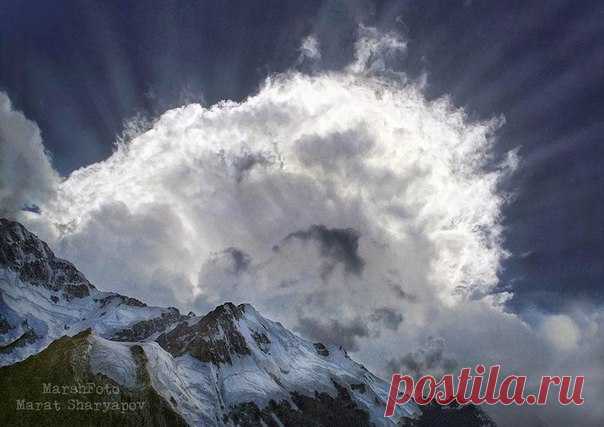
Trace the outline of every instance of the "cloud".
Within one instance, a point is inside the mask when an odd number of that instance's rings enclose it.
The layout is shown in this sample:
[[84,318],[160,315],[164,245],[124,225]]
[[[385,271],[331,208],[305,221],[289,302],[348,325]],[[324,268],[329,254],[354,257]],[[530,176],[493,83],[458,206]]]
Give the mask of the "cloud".
[[[180,247],[171,253],[158,250],[164,258],[153,257],[153,268],[174,271],[176,265],[192,287],[169,285],[183,306],[200,293],[210,300],[229,297],[207,281],[199,282],[199,272],[213,254],[234,246],[264,265],[253,271],[258,280],[252,302],[269,305],[273,300],[271,289],[281,283],[299,283],[289,290],[291,298],[306,298],[306,293],[321,290],[327,277],[332,288],[328,297],[335,300],[343,289],[355,290],[361,298],[371,284],[370,310],[391,304],[389,296],[398,293],[387,281],[405,284],[405,293],[419,297],[427,293],[451,304],[477,292],[487,293],[497,284],[497,270],[505,253],[501,245],[500,210],[506,195],[498,193],[498,182],[508,166],[489,165],[494,133],[500,121],[473,122],[446,100],[427,101],[418,87],[371,73],[371,63],[402,49],[404,43],[365,27],[358,46],[356,71],[362,57],[368,74],[346,71],[311,76],[293,72],[269,78],[259,92],[240,103],[225,101],[210,107],[192,104],[165,112],[148,130],[121,144],[110,158],[75,172],[61,184],[57,197],[44,206],[48,222],[57,229],[62,252],[97,277],[100,285],[115,287],[116,277],[107,282],[90,260],[77,251],[71,241],[95,241],[90,232],[106,221],[102,216],[118,207],[130,218],[154,218],[156,229],[180,230],[174,234],[161,237],[164,247]],[[131,227],[105,228],[104,240],[136,239],[145,242],[135,220]],[[130,245],[116,246],[111,258],[149,263],[130,253]],[[148,275],[139,273],[130,286],[138,292],[145,286]],[[170,213],[157,217],[158,206]],[[357,309],[346,302],[341,310]],[[394,279],[384,272],[397,269]],[[284,237],[289,248],[282,249]],[[278,244],[280,253],[271,250]]]
[[358,39],[355,45],[355,58],[348,68],[352,73],[373,72],[384,72],[388,69],[387,61],[394,57],[402,55],[407,50],[407,45],[405,41],[401,39],[399,35],[395,33],[383,33],[372,27],[367,27],[360,25]]
[[[99,286],[148,300],[148,287],[183,308],[201,310],[226,300],[247,301],[289,325],[298,325],[303,318],[319,318],[329,309],[333,319],[359,319],[373,329],[380,315],[386,330],[408,336],[400,342],[414,342],[413,330],[394,331],[399,318],[385,313],[403,313],[411,328],[424,329],[427,317],[439,311],[441,305],[457,305],[474,295],[487,295],[497,284],[497,272],[506,253],[501,244],[501,208],[506,198],[497,187],[511,166],[493,157],[492,150],[500,120],[473,121],[446,99],[426,100],[420,87],[392,77],[386,69],[407,47],[395,34],[383,34],[373,28],[361,27],[352,65],[339,72],[305,74],[293,71],[269,77],[259,91],[240,103],[224,101],[208,107],[195,103],[171,110],[125,136],[109,159],[78,170],[62,182],[55,196],[41,205],[44,218],[31,223],[47,236],[60,255],[71,259]],[[281,308],[306,304],[305,315]],[[369,357],[370,347],[358,344],[359,352]]]
[[[321,255],[324,259],[321,275],[324,279],[332,272],[338,262],[343,264],[346,272],[359,275],[363,272],[364,260],[358,255],[358,247],[359,233],[353,229],[330,229],[322,225],[313,225],[306,230],[297,231],[289,234],[282,243],[287,244],[290,239],[298,239],[304,241],[313,241],[319,245]],[[275,250],[279,251],[279,246],[275,246]]]
[[416,301],[417,300],[416,296],[412,295],[405,291],[401,285],[393,282],[387,279],[387,283],[390,288],[393,292],[396,297],[405,300],[412,302]]
[[444,339],[429,336],[424,343],[423,346],[418,349],[408,353],[400,359],[392,359],[387,363],[392,372],[399,372],[411,375],[417,378],[423,375],[430,374],[439,377],[446,373],[453,372],[457,366],[457,362],[453,359],[445,356],[445,343]]
[[317,168],[324,172],[329,172],[343,174],[347,174],[354,173],[357,168],[362,166],[362,156],[370,151],[373,143],[371,136],[367,134],[367,129],[360,124],[358,128],[342,131],[336,131],[332,132],[327,135],[308,135],[301,138],[298,142],[296,149],[299,160],[307,167],[312,170]]
[[147,203],[139,212],[133,212],[126,203],[116,201],[103,204],[93,211],[86,227],[75,233],[66,225],[59,240],[55,242],[55,249],[60,254],[68,254],[69,259],[75,259],[78,268],[83,268],[89,280],[105,289],[128,295],[133,295],[149,304],[178,306],[182,306],[182,295],[189,294],[192,284],[186,273],[188,264],[195,262],[195,255],[189,251],[184,243],[187,233],[173,208],[167,204],[158,202]]
[[199,278],[198,283],[203,286],[214,286],[219,287],[227,299],[230,291],[227,289],[232,286],[235,287],[244,281],[249,272],[252,261],[251,257],[246,253],[240,249],[233,247],[229,247],[222,251],[212,254],[203,265],[199,274]]
[[545,338],[549,340],[555,347],[562,351],[566,351],[576,349],[581,337],[581,332],[570,316],[561,314],[559,315],[552,315],[544,318],[540,327],[541,332]]
[[[244,178],[254,167],[261,166],[269,166],[274,160],[269,155],[265,155],[262,153],[251,153],[243,152],[239,156],[235,156],[230,160],[231,164],[230,165],[233,169],[236,182],[240,183]],[[224,162],[229,162],[226,158]]]
[[[460,365],[500,363],[510,371],[532,375],[586,372],[593,378],[588,391],[592,397],[604,390],[601,359],[603,322],[600,307],[584,307],[557,319],[539,312],[525,319],[502,309],[508,293],[495,294],[502,262],[508,255],[503,244],[503,207],[507,199],[500,186],[517,163],[515,155],[497,157],[494,148],[502,118],[476,122],[447,98],[428,100],[421,87],[390,68],[405,55],[406,43],[397,36],[361,26],[353,62],[341,71],[304,73],[292,71],[269,77],[259,91],[241,102],[223,101],[209,107],[194,103],[168,111],[121,143],[110,158],[79,170],[58,184],[57,192],[47,190],[54,174],[46,162],[29,193],[42,212],[24,217],[28,224],[48,240],[60,255],[73,261],[99,288],[121,292],[154,304],[168,304],[202,312],[223,301],[250,302],[267,315],[315,339],[344,346],[370,368],[385,376],[402,367],[417,372],[450,369],[453,359]],[[577,419],[588,425],[602,412],[595,404],[584,404]],[[551,425],[569,418],[555,409],[541,408],[537,415]],[[2,122],[26,120],[5,107]],[[26,200],[13,196],[18,186],[10,183],[11,205],[16,208]],[[505,426],[518,408],[504,408],[500,418]],[[37,156],[43,152],[37,131],[33,131]]]
[[6,93],[0,91],[0,216],[17,217],[19,212],[23,209],[27,209],[32,212],[37,212],[39,207],[48,200],[55,190],[59,180],[58,176],[52,167],[48,156],[44,149],[39,128],[35,123],[29,120],[20,112],[14,109]]
[[321,54],[320,49],[319,42],[315,36],[310,35],[304,38],[299,49],[300,53],[297,62],[301,64],[306,61],[317,61],[321,59]]
[[310,338],[316,341],[338,345],[345,349],[353,351],[358,349],[358,339],[369,336],[369,330],[365,324],[361,320],[357,318],[345,323],[333,319],[325,321],[304,317],[299,318],[297,330],[305,336]]
[[403,315],[390,308],[386,307],[382,307],[374,310],[374,311],[370,316],[370,321],[375,322],[381,323],[387,328],[393,330],[397,330],[399,326],[403,320]]
[[227,254],[231,257],[231,262],[232,266],[231,269],[234,274],[239,274],[244,271],[249,267],[251,260],[250,256],[242,251],[236,248],[231,247],[226,249],[225,252]]

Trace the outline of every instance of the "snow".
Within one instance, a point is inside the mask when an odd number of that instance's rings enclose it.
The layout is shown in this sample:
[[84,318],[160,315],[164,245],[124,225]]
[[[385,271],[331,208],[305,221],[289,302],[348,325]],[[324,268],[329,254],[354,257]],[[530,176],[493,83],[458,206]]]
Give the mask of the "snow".
[[[276,401],[287,400],[292,407],[297,408],[290,398],[290,393],[295,392],[314,397],[315,391],[328,393],[335,397],[337,393],[332,380],[341,385],[365,383],[365,392],[348,389],[358,406],[366,410],[375,424],[379,426],[395,426],[401,416],[413,416],[419,413],[418,408],[411,404],[401,407],[397,415],[391,419],[382,417],[387,393],[387,384],[347,357],[343,350],[336,347],[328,347],[329,357],[322,356],[317,353],[313,344],[295,335],[279,324],[263,318],[252,308],[246,307],[244,315],[237,322],[238,330],[244,337],[252,354],[233,357],[233,363],[216,365],[199,361],[188,354],[175,358],[154,342],[134,343],[114,342],[95,335],[90,336],[90,368],[95,373],[102,373],[123,386],[130,388],[137,387],[137,366],[130,350],[133,345],[141,345],[147,358],[147,368],[153,388],[192,426],[223,426],[223,416],[234,406],[241,403],[253,402],[263,409],[271,399]],[[266,353],[257,344],[253,337],[252,332],[263,332],[271,342],[265,347]],[[270,414],[277,425],[283,425],[275,415]],[[196,318],[187,321],[192,324],[200,319]],[[382,404],[376,406],[376,397]]]
[[[321,391],[334,397],[338,395],[333,381],[343,386],[361,383],[365,385],[365,393],[349,388],[349,393],[358,405],[369,413],[373,423],[378,426],[392,426],[397,424],[401,416],[416,416],[420,410],[412,403],[398,407],[396,416],[389,419],[382,417],[389,386],[348,357],[343,350],[334,346],[327,346],[328,356],[319,355],[313,344],[297,336],[278,323],[265,319],[250,305],[243,306],[243,315],[233,320],[252,354],[232,354],[232,364],[225,363],[218,365],[202,362],[188,355],[174,358],[155,342],[129,343],[107,340],[115,332],[142,320],[159,317],[169,309],[127,305],[119,295],[91,289],[89,296],[68,301],[61,297],[61,293],[23,282],[10,270],[0,269],[0,308],[4,316],[15,328],[0,338],[3,346],[17,338],[28,328],[32,328],[40,339],[7,353],[0,354],[0,366],[14,363],[42,350],[55,339],[63,335],[73,335],[90,327],[94,333],[90,336],[90,367],[93,373],[102,373],[124,387],[133,388],[138,387],[137,366],[131,351],[132,345],[141,345],[147,357],[147,370],[154,388],[190,425],[221,426],[223,417],[232,407],[241,403],[254,402],[262,409],[272,400],[279,401],[286,400],[295,408],[290,396],[293,391],[310,397]],[[229,339],[220,328],[214,339]],[[254,336],[266,336],[271,343],[257,342]],[[200,321],[200,316],[184,320],[190,325]],[[177,326],[175,321],[168,329]]]
[[[174,358],[156,343],[143,343],[147,356],[154,386],[167,401],[175,400],[174,408],[192,425],[222,425],[222,415],[235,405],[252,401],[262,408],[266,407],[270,399],[277,401],[286,400],[295,408],[290,398],[292,391],[314,397],[315,391],[328,393],[334,397],[338,394],[333,381],[341,385],[363,383],[366,387],[365,393],[349,389],[351,395],[358,405],[366,410],[375,424],[382,426],[392,426],[397,424],[401,416],[415,416],[420,411],[413,403],[399,407],[396,416],[390,419],[382,417],[389,385],[347,357],[344,351],[336,347],[328,347],[330,355],[326,357],[319,355],[311,343],[295,335],[279,324],[263,318],[250,306],[245,306],[244,315],[237,322],[237,329],[243,336],[251,353],[250,355],[235,355],[231,364],[225,363],[218,366],[201,362],[188,355]],[[265,334],[271,342],[267,347],[258,345],[253,337],[253,332]],[[220,330],[214,338],[223,338],[224,334]],[[196,318],[188,321],[191,325],[200,319]],[[376,397],[382,404],[376,406]]]
[[[119,342],[109,340],[117,331],[128,328],[140,321],[159,318],[164,314],[175,314],[170,309],[129,304],[127,297],[89,287],[90,294],[81,298],[75,297],[67,298],[62,289],[56,290],[23,282],[17,273],[6,268],[0,268],[0,315],[12,327],[0,336],[0,346],[7,346],[26,333],[35,333],[36,339],[0,354],[0,366],[12,364],[43,350],[54,340],[64,335],[73,335],[90,328],[93,332],[88,336],[89,366],[92,373],[104,375],[127,389],[142,387],[141,369],[146,369],[154,389],[192,426],[224,426],[223,417],[238,404],[252,402],[264,409],[270,400],[289,402],[292,408],[298,409],[291,399],[292,392],[314,397],[316,392],[337,396],[338,391],[334,383],[347,388],[357,405],[368,412],[373,423],[378,426],[395,426],[402,416],[416,416],[420,411],[414,403],[398,406],[396,415],[391,418],[382,417],[389,386],[348,357],[342,349],[327,345],[328,356],[319,354],[313,344],[295,335],[280,324],[264,318],[250,305],[223,307],[250,350],[249,354],[230,353],[232,363],[204,363],[187,354],[175,358],[154,341],[159,332],[142,342]],[[42,261],[53,256],[41,241],[31,235]],[[147,360],[146,366],[141,366],[141,360],[136,360],[132,350],[135,345],[142,347]],[[60,277],[65,271],[46,262],[47,277]],[[219,323],[218,331],[207,339],[230,341]],[[18,263],[38,261],[33,254],[22,252]],[[200,316],[184,320],[190,327],[200,321]],[[16,227],[16,238],[22,241],[25,237],[20,227]],[[353,389],[351,384],[363,384],[365,390]],[[283,425],[275,414],[270,414],[276,424]],[[178,322],[173,322],[166,330],[174,328]],[[196,336],[184,336],[183,339],[192,340]]]
[[137,388],[137,365],[131,352],[130,348],[132,344],[114,342],[97,336],[92,335],[89,339],[91,346],[89,357],[89,362],[91,371],[94,375],[100,373],[105,375],[121,385],[129,389],[133,389]]
[[[33,330],[38,338],[35,342],[19,347],[8,353],[0,353],[0,366],[8,365],[22,360],[42,350],[55,339],[65,335],[72,336],[86,329],[90,328],[99,335],[108,338],[119,330],[127,328],[140,321],[161,317],[162,313],[166,313],[170,309],[155,307],[142,307],[125,304],[119,295],[92,289],[89,296],[67,300],[62,296],[62,292],[53,291],[41,286],[35,286],[21,280],[15,272],[0,267],[0,310],[14,328],[0,338],[0,345],[6,345],[15,340],[29,328]],[[103,306],[100,301],[109,296],[117,296]],[[27,327],[23,326],[26,320]]]

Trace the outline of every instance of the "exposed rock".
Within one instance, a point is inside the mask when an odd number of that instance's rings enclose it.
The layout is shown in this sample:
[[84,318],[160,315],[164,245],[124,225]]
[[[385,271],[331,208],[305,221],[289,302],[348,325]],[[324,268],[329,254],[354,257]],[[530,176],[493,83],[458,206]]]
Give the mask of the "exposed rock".
[[325,345],[319,342],[313,344],[318,354],[325,357],[329,356],[329,352]]
[[447,406],[443,406],[433,403],[422,407],[422,413],[419,418],[406,420],[405,427],[431,427],[445,425],[451,427],[496,427],[496,425],[486,413],[477,407],[471,404],[461,406],[455,403]]
[[117,294],[113,294],[96,301],[100,304],[101,309],[109,304],[109,303],[117,301],[119,303],[135,307],[147,307],[146,304],[134,298],[129,297],[122,295]]
[[181,322],[172,330],[159,336],[157,341],[163,348],[174,356],[178,356],[187,353],[203,362],[211,362],[215,364],[224,363],[232,364],[232,354],[246,355],[251,353],[245,340],[239,331],[236,322],[241,316],[244,310],[243,306],[236,307],[233,303],[227,302],[213,310],[199,320],[192,323],[185,321]]
[[366,391],[366,385],[363,383],[357,383],[359,384],[354,383],[350,385],[352,390],[358,391],[361,393],[365,393]]
[[290,395],[291,401],[296,405],[295,409],[286,399],[279,402],[271,401],[265,408],[261,409],[253,402],[249,402],[238,405],[227,415],[227,420],[231,420],[236,425],[244,427],[251,427],[264,424],[268,426],[277,427],[281,425],[297,427],[352,427],[366,427],[373,426],[367,413],[354,402],[346,388],[334,382],[338,393],[334,398],[326,393],[317,393],[313,396],[308,396],[295,392]]
[[269,350],[269,345],[271,342],[267,335],[262,332],[254,331],[252,331],[252,336],[258,347],[259,348],[266,354]]
[[187,317],[181,315],[177,309],[171,309],[167,312],[162,312],[161,317],[140,321],[127,328],[121,330],[115,333],[111,338],[112,340],[119,341],[143,341],[150,337],[155,333],[163,331],[171,324],[177,321],[185,319]]
[[0,335],[6,334],[8,332],[13,328],[4,317],[0,313]]
[[27,329],[24,333],[15,340],[6,345],[0,346],[0,353],[7,353],[18,347],[22,347],[32,343],[36,341],[38,337],[35,332],[31,329]]
[[62,290],[66,299],[86,297],[90,294],[90,289],[95,289],[83,275],[69,262],[56,257],[47,244],[39,239],[19,223],[2,218],[0,218],[0,267],[15,271],[21,280],[36,286],[42,286],[55,291]]

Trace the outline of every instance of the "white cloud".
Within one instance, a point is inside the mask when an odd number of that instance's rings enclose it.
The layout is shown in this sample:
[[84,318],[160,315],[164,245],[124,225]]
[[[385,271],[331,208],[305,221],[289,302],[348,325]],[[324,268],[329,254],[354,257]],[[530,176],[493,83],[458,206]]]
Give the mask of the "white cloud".
[[53,169],[43,146],[39,128],[35,123],[27,119],[21,112],[14,110],[9,98],[4,92],[0,92],[0,215],[16,217],[21,209],[41,205],[50,197],[58,182],[58,176]]
[[[511,166],[490,167],[493,135],[502,121],[472,122],[446,99],[427,101],[420,88],[383,75],[382,58],[405,48],[403,42],[364,27],[354,65],[339,73],[317,73],[311,76],[294,72],[269,78],[257,94],[240,103],[226,101],[207,108],[196,103],[168,111],[155,121],[152,128],[120,146],[109,159],[75,172],[61,185],[57,197],[45,206],[46,217],[61,230],[56,245],[62,255],[75,261],[96,284],[148,300],[150,295],[164,295],[183,308],[207,309],[226,300],[251,302],[268,315],[310,335],[323,336],[329,325],[340,325],[343,342],[354,343],[359,358],[382,370],[387,360],[425,339],[427,333],[438,336],[450,310],[473,296],[487,294],[497,283],[497,271],[506,254],[501,245],[501,210],[505,196],[498,191],[498,182]],[[404,316],[402,324],[387,328],[375,320],[375,312],[387,312],[395,319]],[[246,254],[246,269],[233,268],[233,253]],[[387,356],[372,354],[379,347]],[[367,330],[356,326],[365,321]]]
[[[442,300],[452,303],[472,292],[487,292],[497,281],[496,273],[504,253],[500,245],[500,210],[504,197],[497,192],[497,182],[502,171],[486,172],[483,168],[489,158],[493,133],[499,122],[470,122],[446,101],[427,102],[415,86],[393,86],[389,81],[344,73],[311,77],[294,73],[273,78],[254,96],[242,103],[224,102],[207,109],[196,103],[165,113],[149,131],[120,146],[112,158],[75,172],[61,186],[57,198],[47,205],[49,220],[70,230],[63,238],[66,255],[78,258],[78,251],[67,252],[70,243],[106,217],[108,206],[120,205],[132,216],[148,216],[157,205],[164,205],[172,214],[156,218],[158,228],[180,227],[186,232],[172,237],[195,258],[182,271],[193,283],[209,254],[231,246],[241,248],[259,261],[278,258],[270,249],[288,234],[318,224],[333,228],[353,228],[361,234],[359,254],[368,261],[367,275],[381,275],[386,271],[401,267],[395,278],[415,293],[436,292]],[[131,257],[131,248],[119,245],[112,253],[124,252],[124,259]],[[189,289],[176,289],[177,298],[187,302]],[[199,284],[202,294],[215,292],[210,284]],[[128,237],[128,227],[116,230],[121,239]],[[366,285],[365,278],[354,278],[360,291]],[[105,229],[99,236],[110,241],[112,230]],[[295,252],[307,258],[308,250],[304,246]],[[172,265],[176,260],[168,255],[162,262]],[[304,264],[297,258],[291,269]]]
[[304,38],[299,49],[300,53],[298,60],[299,64],[306,60],[317,61],[321,59],[321,54],[319,42],[315,36],[310,35]]
[[[204,307],[227,300],[247,300],[294,326],[303,315],[296,310],[282,310],[283,305],[304,306],[305,316],[325,313],[342,321],[370,317],[378,308],[405,312],[406,323],[422,329],[435,306],[459,304],[470,296],[486,294],[497,282],[497,271],[506,252],[501,248],[501,208],[505,198],[497,189],[499,179],[509,170],[508,164],[485,170],[500,120],[473,122],[447,100],[426,101],[420,87],[390,79],[382,73],[388,55],[405,50],[405,43],[393,35],[383,35],[371,28],[361,27],[354,64],[339,73],[321,73],[311,76],[294,72],[269,78],[257,94],[240,103],[226,101],[207,108],[195,103],[165,112],[149,130],[120,145],[110,158],[77,171],[62,183],[55,198],[44,205],[45,216],[57,239],[55,245],[61,254],[75,261],[96,284],[148,300],[147,287],[163,288],[173,301],[186,308],[195,299]],[[350,229],[358,235],[353,255],[362,261],[362,271],[340,261],[347,249],[330,246],[320,239],[338,239],[338,230]],[[214,260],[229,247],[250,255],[250,269],[234,276],[232,272],[219,273],[221,263]],[[284,239],[293,233],[311,230],[313,226],[324,226],[324,236],[307,239]],[[414,299],[400,299],[401,292],[412,295]]]
[[544,318],[541,327],[541,331],[545,338],[549,340],[557,349],[564,351],[573,350],[577,348],[581,335],[580,330],[570,316],[560,314],[562,315],[554,315]]
[[[410,84],[388,70],[388,61],[403,54],[407,44],[395,36],[362,26],[353,63],[341,72],[305,74],[293,72],[271,77],[257,93],[240,103],[225,101],[207,108],[195,103],[165,112],[150,129],[119,145],[112,157],[74,172],[43,205],[43,217],[29,221],[65,257],[73,260],[96,285],[158,304],[176,304],[183,308],[207,309],[226,300],[251,302],[267,315],[318,339],[337,329],[340,341],[354,346],[355,356],[383,375],[388,360],[397,360],[426,344],[426,337],[434,337],[440,359],[460,363],[501,363],[510,370],[531,374],[577,372],[570,357],[582,342],[579,329],[589,326],[591,341],[583,347],[581,363],[596,377],[603,375],[596,356],[601,348],[602,320],[542,316],[535,330],[516,315],[503,312],[498,298],[486,297],[498,282],[497,273],[506,254],[502,244],[502,208],[507,196],[499,190],[499,182],[519,163],[513,151],[496,166],[492,157],[494,135],[504,120],[473,121],[446,99],[427,101],[420,85]],[[302,48],[315,58],[319,42],[305,41]],[[582,419],[588,424],[598,411],[586,405]],[[564,419],[552,411],[546,420]],[[513,418],[505,411],[502,425]]]
[[387,61],[397,56],[400,57],[406,52],[407,46],[406,42],[400,38],[398,34],[394,33],[383,33],[372,27],[367,27],[360,25],[358,39],[355,45],[355,57],[353,62],[349,65],[348,70],[353,73],[374,72],[384,72],[387,68]]

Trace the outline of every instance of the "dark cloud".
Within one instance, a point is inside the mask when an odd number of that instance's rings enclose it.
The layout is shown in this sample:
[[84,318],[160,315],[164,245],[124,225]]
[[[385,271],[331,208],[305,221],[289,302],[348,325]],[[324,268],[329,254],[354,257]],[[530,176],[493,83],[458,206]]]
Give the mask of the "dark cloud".
[[299,280],[293,279],[284,279],[279,282],[279,287],[282,288],[287,288],[292,287],[298,284],[299,282]]
[[[312,225],[310,228],[289,234],[284,240],[284,242],[293,239],[297,239],[305,241],[313,241],[319,244],[321,254],[327,261],[323,266],[322,276],[325,280],[331,273],[337,263],[343,263],[346,272],[360,275],[364,269],[365,262],[358,253],[358,243],[360,235],[356,230],[349,228],[344,229],[336,228],[329,228],[323,225]],[[280,249],[276,246],[276,250]]]
[[245,177],[249,174],[254,167],[259,166],[266,166],[271,164],[275,161],[270,154],[249,152],[242,152],[241,154],[229,156],[223,149],[219,153],[220,158],[225,162],[229,162],[233,170],[236,182],[241,183]]
[[344,132],[333,132],[327,135],[320,136],[316,135],[309,135],[302,137],[299,141],[296,149],[298,157],[302,163],[308,166],[319,166],[324,169],[331,171],[335,169],[350,171],[352,175],[359,173],[360,166],[356,159],[369,151],[374,144],[372,139],[365,127],[360,126],[354,129],[348,130]]
[[244,251],[235,247],[229,247],[221,251],[212,254],[204,265],[213,270],[220,271],[231,276],[236,276],[240,275],[248,270],[252,262],[252,257]]
[[40,207],[34,204],[30,205],[27,205],[22,208],[23,211],[39,214],[41,213],[41,211]]
[[417,297],[416,296],[405,291],[402,286],[396,283],[389,281],[388,283],[390,287],[398,298],[411,302],[415,302],[417,301]]
[[423,346],[419,349],[408,353],[399,359],[392,359],[388,362],[387,367],[390,371],[406,373],[416,377],[427,374],[440,375],[444,373],[452,372],[457,366],[457,362],[452,358],[445,356],[445,342],[442,338],[428,337]]
[[247,270],[251,262],[251,258],[248,254],[243,251],[239,249],[234,247],[230,247],[225,250],[224,253],[230,256],[232,260],[232,269],[233,273],[238,274],[242,272]]
[[314,340],[327,344],[332,344],[341,346],[347,350],[354,351],[358,349],[358,338],[369,337],[369,330],[359,317],[348,323],[345,323],[335,319],[324,321],[314,319],[306,317],[299,317],[297,330],[304,335]]
[[387,328],[396,331],[403,320],[403,315],[395,310],[387,307],[382,307],[375,310],[370,316],[370,320],[374,322],[381,323]]
[[198,274],[198,289],[212,289],[212,294],[202,293],[196,296],[192,306],[195,310],[202,311],[208,311],[214,306],[222,303],[228,300],[233,300],[237,296],[243,301],[250,301],[249,296],[245,295],[239,295],[237,290],[253,292],[253,287],[255,283],[252,266],[253,259],[250,255],[241,249],[234,247],[229,247],[221,251],[212,254],[203,264]]

